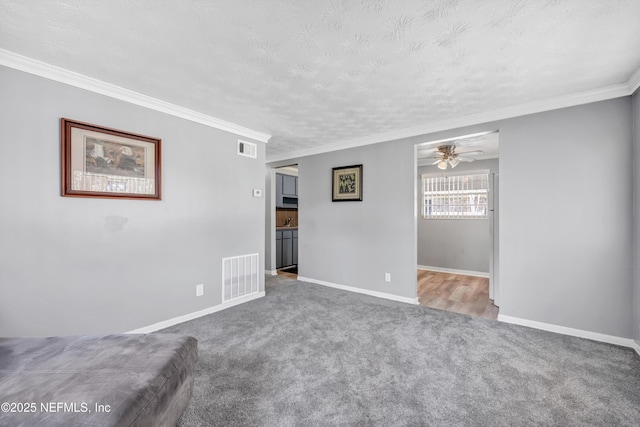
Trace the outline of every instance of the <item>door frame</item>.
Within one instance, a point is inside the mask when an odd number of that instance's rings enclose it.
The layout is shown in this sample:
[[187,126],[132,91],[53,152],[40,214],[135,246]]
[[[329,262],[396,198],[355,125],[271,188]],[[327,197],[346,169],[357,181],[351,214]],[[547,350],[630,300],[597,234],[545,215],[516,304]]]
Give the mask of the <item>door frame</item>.
[[[266,247],[265,256],[269,255],[269,261],[265,260],[265,274],[270,275],[277,275],[276,260],[276,244],[275,240],[276,236],[276,213],[276,193],[275,195],[276,187],[276,171],[277,167],[267,167],[265,188],[267,190],[265,195],[266,211],[266,216],[265,225],[266,229],[265,236],[265,245]],[[266,269],[268,265],[271,269]]]
[[495,305],[499,307],[499,208],[499,173],[490,173],[489,189],[490,187],[490,237],[491,241],[490,252],[489,291],[489,297]]
[[[500,204],[499,197],[499,173],[489,171],[490,200],[490,213],[489,230],[490,236],[489,267],[489,297],[495,305],[499,307],[499,279],[500,275],[499,248],[499,208]],[[422,202],[417,201],[423,187],[417,183],[421,178],[418,172],[418,146],[425,144],[432,144],[441,143],[484,134],[497,133],[499,138],[500,129],[495,129],[476,133],[452,136],[447,138],[425,141],[414,144],[414,185],[415,189],[414,206],[414,240],[416,271],[417,273],[419,264],[417,255],[418,239],[418,223],[420,216],[419,210],[422,209]],[[416,292],[418,288],[417,274],[416,276]],[[498,160],[500,156],[498,153]]]
[[299,168],[299,162],[295,160],[292,164],[290,160],[277,162],[272,164],[266,165],[265,180],[265,217],[265,275],[277,275],[276,250],[276,174],[278,169],[285,168],[289,166],[295,166]]

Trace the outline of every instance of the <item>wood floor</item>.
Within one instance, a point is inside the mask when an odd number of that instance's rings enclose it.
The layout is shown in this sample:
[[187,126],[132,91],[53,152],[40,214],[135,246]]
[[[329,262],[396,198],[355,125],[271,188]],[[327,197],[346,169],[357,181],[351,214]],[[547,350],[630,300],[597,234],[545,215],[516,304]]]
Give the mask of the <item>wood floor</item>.
[[486,278],[423,270],[418,270],[418,296],[420,305],[432,308],[491,319],[497,319],[498,309],[489,298],[489,279]]
[[[418,296],[420,305],[432,308],[491,319],[497,320],[498,309],[489,298],[489,279],[480,277],[460,275],[422,270],[418,270]],[[278,275],[292,279],[297,279],[297,268],[289,268],[276,271]]]
[[282,276],[295,280],[297,279],[297,266],[294,268],[283,269],[277,270],[277,274],[281,276]]

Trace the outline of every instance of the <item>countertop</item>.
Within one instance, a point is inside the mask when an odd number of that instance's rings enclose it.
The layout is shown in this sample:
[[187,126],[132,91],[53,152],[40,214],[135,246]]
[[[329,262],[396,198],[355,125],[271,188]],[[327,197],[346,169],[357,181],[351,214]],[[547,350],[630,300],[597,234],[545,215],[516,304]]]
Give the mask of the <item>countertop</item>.
[[287,230],[298,229],[298,226],[276,226],[276,230],[278,231],[283,230]]

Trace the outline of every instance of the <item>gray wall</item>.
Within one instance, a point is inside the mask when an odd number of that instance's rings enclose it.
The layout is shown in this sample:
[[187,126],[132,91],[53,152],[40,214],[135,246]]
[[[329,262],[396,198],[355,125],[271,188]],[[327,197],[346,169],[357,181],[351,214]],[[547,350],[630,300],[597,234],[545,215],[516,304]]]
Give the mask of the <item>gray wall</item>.
[[[623,337],[631,338],[631,287],[632,211],[631,110],[630,97],[516,118],[501,128],[500,164],[501,202],[500,242],[501,252],[501,314]],[[613,158],[615,164],[606,163]]]
[[640,266],[640,169],[640,91],[636,91],[632,98],[633,121],[634,143],[633,149],[634,157],[634,215],[633,219],[634,223],[634,270],[633,293],[633,336],[639,347],[640,345],[640,271],[638,270]]
[[[415,199],[413,190],[415,174],[413,145],[377,144],[359,148],[344,150],[297,159],[299,170],[299,275],[318,280],[411,298],[416,298]],[[363,202],[331,202],[332,167],[363,164]],[[391,274],[391,283],[384,282],[384,276],[387,272]],[[287,161],[268,165],[273,167],[295,162]]]
[[491,240],[489,219],[464,219],[448,220],[444,219],[430,220],[421,218],[421,174],[441,174],[445,172],[452,174],[459,174],[463,172],[482,170],[488,170],[492,173],[498,173],[498,159],[492,159],[459,164],[455,169],[443,171],[434,166],[426,166],[418,167],[418,211],[418,265],[489,273],[490,262]]
[[[0,336],[89,334],[123,332],[221,304],[221,257],[259,252],[264,263],[264,199],[252,198],[252,188],[264,189],[264,144],[258,143],[258,160],[235,155],[238,136],[188,121],[0,66],[0,126],[2,130],[0,167]],[[144,201],[60,197],[60,120],[61,116],[73,119],[161,138],[163,159],[163,201]],[[195,284],[205,283],[205,296],[195,298]]]
[[[519,117],[358,148],[290,160],[300,164],[300,274],[311,278],[411,297],[416,296],[416,168],[413,160],[415,144],[487,131],[500,130],[500,312],[504,315],[627,338],[632,337],[632,129],[630,96],[617,99]],[[364,163],[364,203],[330,203],[331,166]],[[389,285],[383,282],[384,271],[391,271],[393,283]],[[615,167],[607,166],[611,153],[615,153]]]

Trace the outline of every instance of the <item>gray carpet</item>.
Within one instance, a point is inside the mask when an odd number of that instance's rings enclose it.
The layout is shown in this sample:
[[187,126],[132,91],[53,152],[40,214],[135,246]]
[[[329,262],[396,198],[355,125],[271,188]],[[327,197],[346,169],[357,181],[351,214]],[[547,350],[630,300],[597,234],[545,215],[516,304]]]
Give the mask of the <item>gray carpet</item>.
[[192,335],[198,339],[199,357],[193,397],[180,422],[181,426],[294,426],[319,425],[432,426],[640,425],[640,356],[630,349],[467,316],[399,303],[278,277],[268,277],[266,281],[266,297],[160,331]]

